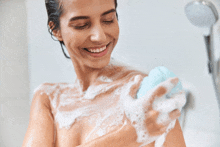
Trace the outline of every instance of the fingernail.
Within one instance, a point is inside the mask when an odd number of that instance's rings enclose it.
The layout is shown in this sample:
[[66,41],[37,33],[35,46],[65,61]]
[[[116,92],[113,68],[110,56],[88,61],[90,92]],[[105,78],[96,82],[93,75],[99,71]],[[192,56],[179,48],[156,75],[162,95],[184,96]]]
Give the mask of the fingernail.
[[171,80],[172,85],[173,84],[177,84],[179,80],[178,78],[175,78]]

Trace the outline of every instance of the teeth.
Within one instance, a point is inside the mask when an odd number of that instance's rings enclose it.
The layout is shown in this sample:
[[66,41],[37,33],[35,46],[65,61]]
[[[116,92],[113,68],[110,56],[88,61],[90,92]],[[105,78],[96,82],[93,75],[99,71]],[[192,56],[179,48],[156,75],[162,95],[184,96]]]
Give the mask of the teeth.
[[94,53],[98,53],[103,51],[107,48],[106,47],[105,45],[104,47],[95,49],[89,49],[87,50]]

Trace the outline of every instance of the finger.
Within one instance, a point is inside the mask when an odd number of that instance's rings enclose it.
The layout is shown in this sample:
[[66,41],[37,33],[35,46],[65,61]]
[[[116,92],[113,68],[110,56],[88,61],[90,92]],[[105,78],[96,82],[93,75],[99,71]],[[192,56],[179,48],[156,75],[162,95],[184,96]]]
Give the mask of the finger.
[[177,86],[177,85],[179,81],[180,80],[176,77],[171,77],[173,78],[169,78],[165,81],[160,83],[159,85],[163,86],[167,88],[167,94],[171,92],[174,87]]
[[168,123],[167,125],[166,125],[160,129],[161,134],[162,133],[165,133],[169,125]]
[[132,97],[136,97],[137,93],[138,90],[140,86],[143,79],[144,78],[139,75],[138,75],[134,77],[133,81],[134,81],[133,85],[131,85],[130,91],[129,95]]
[[170,78],[165,81],[161,83],[157,86],[151,90],[150,91],[152,92],[150,101],[151,105],[155,99],[158,98],[162,97],[164,95],[169,93],[177,84],[179,80],[177,77],[173,77],[175,78]]
[[162,113],[161,112],[157,119],[157,124],[159,124],[165,126],[170,125],[173,121],[177,121],[175,120],[177,119],[179,115],[181,115],[176,109],[172,114]]
[[164,113],[160,113],[162,114],[158,116],[157,123],[160,124],[165,125],[163,126],[169,125],[172,121],[178,119],[176,118],[180,117],[181,113],[178,109],[176,109],[174,110],[168,114]]
[[161,135],[166,132],[168,125],[166,126],[161,126],[163,125],[155,127],[151,130],[150,131],[149,135],[152,136],[157,136]]
[[182,91],[174,95],[170,98],[168,99],[164,98],[159,100],[155,100],[153,104],[153,109],[160,112],[167,113],[168,113],[176,109],[177,109],[181,110],[183,106],[184,106],[186,102],[186,98],[185,93],[186,92]]
[[171,129],[174,128],[175,124],[177,119],[171,119],[168,121],[163,123],[165,124],[162,125],[167,126],[168,126],[167,130],[166,131]]
[[141,75],[137,75],[135,76],[130,79],[129,79],[128,83],[125,84],[123,90],[122,94],[125,96],[128,96],[135,97],[136,94],[138,90],[138,87],[140,87],[141,82],[143,78],[144,77],[139,76]]
[[158,123],[156,124],[164,125],[164,126],[168,124],[172,121],[171,118],[170,118],[168,113],[160,113],[156,121]]
[[168,124],[164,125],[165,124],[157,123],[155,119],[155,117],[153,121],[148,121],[150,122],[146,121],[146,127],[150,136],[155,136],[163,134],[166,130]]
[[145,122],[146,124],[150,124],[151,123],[156,121],[154,120],[157,120],[159,113],[159,112],[154,110],[150,110],[147,114],[147,116]]
[[186,103],[186,99],[187,101],[186,96],[186,92],[183,90],[182,90],[178,93],[174,94],[171,98],[172,99],[177,103],[175,104],[180,111],[181,111],[181,110]]
[[170,103],[171,106],[172,105],[173,105],[173,109],[168,110],[167,108],[167,112],[170,112],[176,109],[180,109],[178,110],[181,111],[186,102],[186,95],[184,90],[180,91],[180,92],[173,95],[170,99],[166,99],[165,101],[166,101],[166,104],[163,104],[166,105],[170,105],[169,104],[167,104],[168,103]]
[[176,119],[181,116],[181,113],[179,109],[176,109],[171,112],[169,114],[170,119],[174,120],[175,119]]

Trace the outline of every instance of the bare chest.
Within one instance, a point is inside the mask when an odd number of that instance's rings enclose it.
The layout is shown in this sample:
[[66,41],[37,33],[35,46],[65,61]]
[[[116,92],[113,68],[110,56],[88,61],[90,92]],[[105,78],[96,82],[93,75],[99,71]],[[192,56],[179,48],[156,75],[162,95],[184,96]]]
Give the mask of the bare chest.
[[76,146],[88,142],[106,134],[114,130],[123,124],[123,120],[124,116],[123,110],[121,110],[120,101],[119,103],[120,96],[117,91],[120,89],[114,88],[102,87],[102,89],[106,89],[106,91],[100,92],[98,94],[93,90],[89,93],[84,94],[84,97],[73,98],[69,96],[68,98],[61,93],[57,99],[53,99],[52,103],[56,103],[56,107],[53,108],[54,119],[56,128],[56,145],[60,147],[67,146]]

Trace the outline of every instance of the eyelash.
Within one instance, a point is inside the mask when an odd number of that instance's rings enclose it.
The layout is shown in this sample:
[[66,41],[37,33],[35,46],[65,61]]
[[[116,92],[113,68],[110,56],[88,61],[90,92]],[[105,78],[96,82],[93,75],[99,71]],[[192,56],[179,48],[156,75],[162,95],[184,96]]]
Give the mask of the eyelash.
[[[85,25],[81,26],[74,26],[74,28],[80,30],[84,29],[91,24],[87,23]],[[109,25],[113,23],[115,21],[113,20],[109,21],[102,21],[106,24]]]
[[114,22],[114,20],[110,20],[112,21],[102,21],[106,24],[110,24]]
[[86,25],[80,26],[74,26],[75,29],[79,29],[80,30],[85,28],[85,27],[89,25],[89,23],[84,24]]

